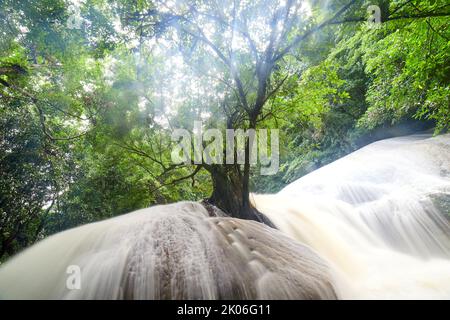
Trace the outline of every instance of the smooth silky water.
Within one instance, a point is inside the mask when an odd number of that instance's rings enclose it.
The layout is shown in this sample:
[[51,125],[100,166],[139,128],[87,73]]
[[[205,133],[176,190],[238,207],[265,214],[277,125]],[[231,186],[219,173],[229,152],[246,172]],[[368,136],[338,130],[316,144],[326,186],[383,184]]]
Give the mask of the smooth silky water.
[[354,299],[359,298],[424,298],[450,298],[450,205],[450,134],[432,138],[428,135],[414,135],[376,142],[305,176],[289,185],[276,195],[253,195],[253,200],[258,209],[267,215],[279,229],[293,238],[311,247],[332,266],[334,270],[340,272],[340,298]]
[[[184,202],[140,210],[122,216],[72,229],[47,238],[0,266],[0,298],[104,299],[329,299],[450,298],[450,181],[450,136],[414,135],[379,141],[363,148],[294,182],[275,195],[252,195],[253,204],[271,219],[279,231],[256,222],[226,217],[218,211],[214,218],[200,203]],[[81,269],[81,289],[67,288],[68,267],[76,265]]]

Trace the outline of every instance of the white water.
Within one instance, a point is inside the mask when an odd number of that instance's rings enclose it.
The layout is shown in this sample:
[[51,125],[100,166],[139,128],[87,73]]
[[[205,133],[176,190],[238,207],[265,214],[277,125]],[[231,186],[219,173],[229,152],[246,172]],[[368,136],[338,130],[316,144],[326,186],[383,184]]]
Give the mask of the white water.
[[[0,298],[94,298],[113,299],[206,298],[329,299],[337,297],[346,299],[375,298],[450,298],[450,226],[444,215],[450,212],[439,212],[430,199],[435,195],[450,195],[450,135],[435,137],[417,135],[380,141],[351,154],[296,181],[276,195],[253,195],[254,204],[271,219],[280,231],[272,229],[256,222],[224,217],[210,217],[204,207],[197,203],[186,202],[140,210],[126,215],[73,229],[50,237],[13,258],[0,268]],[[81,290],[68,290],[66,268],[77,264],[81,269]]]
[[[310,249],[287,237],[279,231],[256,222],[222,217],[210,218],[204,206],[193,202],[181,202],[170,205],[152,207],[101,222],[87,225],[52,236],[14,258],[0,269],[0,298],[78,299],[282,299],[331,299],[336,298],[328,265]],[[81,290],[70,290],[65,286],[69,276],[65,271],[72,265],[79,266],[81,270]]]
[[280,230],[311,247],[341,273],[340,285],[342,298],[450,298],[450,226],[444,215],[450,212],[439,212],[430,200],[430,196],[437,195],[450,197],[450,135],[431,138],[426,135],[415,135],[376,142],[306,176],[289,185],[277,195],[253,195],[256,206],[271,219]]

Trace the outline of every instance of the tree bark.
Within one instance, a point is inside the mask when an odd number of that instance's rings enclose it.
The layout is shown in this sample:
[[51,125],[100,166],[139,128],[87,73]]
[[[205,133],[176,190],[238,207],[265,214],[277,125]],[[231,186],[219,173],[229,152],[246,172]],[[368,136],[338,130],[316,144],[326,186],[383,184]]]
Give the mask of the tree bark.
[[249,198],[249,193],[248,189],[249,181],[249,174],[243,176],[240,171],[238,165],[214,165],[207,168],[211,175],[213,183],[213,191],[211,196],[208,200],[208,202],[214,205],[232,217],[249,220],[254,220],[275,228],[272,222],[263,214],[251,205]]

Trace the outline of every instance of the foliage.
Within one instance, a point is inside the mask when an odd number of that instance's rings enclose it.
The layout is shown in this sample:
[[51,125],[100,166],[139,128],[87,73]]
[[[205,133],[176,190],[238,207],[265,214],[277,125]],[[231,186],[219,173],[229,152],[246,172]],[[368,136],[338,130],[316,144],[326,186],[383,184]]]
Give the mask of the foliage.
[[[244,175],[251,180],[251,192],[276,192],[286,184],[348,153],[378,137],[377,132],[415,121],[434,129],[435,134],[448,131],[450,125],[448,4],[444,1],[379,1],[384,21],[377,29],[366,24],[366,1],[310,1],[310,8],[302,6],[302,1],[177,1],[172,4],[164,1],[120,1],[88,0],[77,2],[59,0],[11,1],[0,1],[0,260],[4,259],[36,241],[53,233],[82,224],[96,221],[152,205],[183,200],[199,200],[213,195],[218,183],[228,183],[230,188],[246,192]],[[274,176],[260,176],[258,168],[245,165],[232,167],[175,165],[171,162],[172,143],[170,136],[173,128],[186,128],[192,133],[194,120],[202,120],[205,128],[280,128],[280,171]],[[74,14],[79,8],[80,28],[72,28],[67,22]]]

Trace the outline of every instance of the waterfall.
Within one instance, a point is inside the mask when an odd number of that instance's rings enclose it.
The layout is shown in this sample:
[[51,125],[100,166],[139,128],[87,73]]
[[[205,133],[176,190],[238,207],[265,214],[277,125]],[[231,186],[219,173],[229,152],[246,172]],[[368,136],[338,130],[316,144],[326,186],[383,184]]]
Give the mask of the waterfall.
[[427,135],[415,135],[376,142],[305,176],[289,185],[276,195],[253,195],[253,201],[259,210],[268,216],[276,226],[286,234],[312,248],[342,274],[341,298],[450,298],[450,210],[450,135],[431,137]]
[[[254,221],[249,221],[223,217],[210,217],[208,212],[201,204],[192,202],[182,202],[174,204],[152,207],[104,221],[87,225],[60,233],[44,240],[5,264],[0,270],[0,298],[81,299],[330,299],[336,298],[331,271],[326,263],[308,247],[290,239],[279,231]],[[70,266],[80,266],[80,289],[72,289],[66,285],[69,278],[67,271]]]
[[[278,230],[257,222],[227,217],[218,210],[213,214],[197,202],[182,202],[139,210],[125,215],[75,228],[49,237],[14,257],[0,267],[0,298],[88,299],[329,299],[450,298],[450,135],[431,137],[427,135],[415,135],[376,142],[311,173],[292,183],[275,195],[252,195],[253,204],[272,221]],[[74,276],[70,271],[72,266],[79,267],[79,286],[74,288],[67,285]]]

